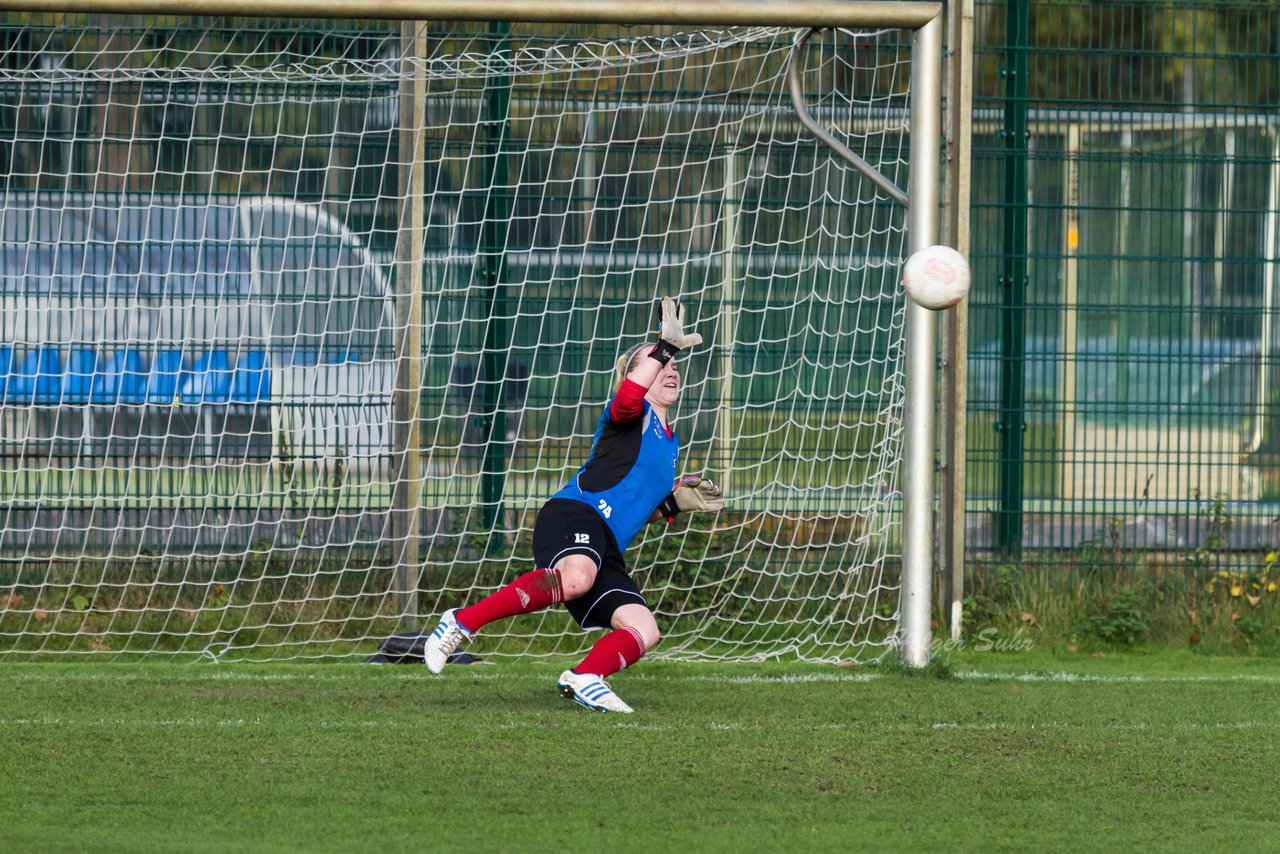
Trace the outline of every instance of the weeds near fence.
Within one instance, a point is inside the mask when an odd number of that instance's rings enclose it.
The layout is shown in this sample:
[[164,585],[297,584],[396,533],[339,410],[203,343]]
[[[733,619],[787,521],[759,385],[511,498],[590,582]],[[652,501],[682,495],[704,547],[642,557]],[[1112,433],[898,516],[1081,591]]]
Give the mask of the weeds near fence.
[[1070,651],[1129,649],[1146,643],[1192,647],[1207,653],[1280,655],[1280,551],[1272,548],[1241,551],[1230,546],[1232,520],[1228,505],[1220,496],[1203,504],[1196,543],[1171,551],[1155,551],[1125,543],[1125,520],[1117,517],[1105,519],[1094,536],[1066,553],[1041,553],[1025,556],[1023,562],[976,566],[971,573],[963,609],[966,633],[989,628],[1030,631],[1040,645]]

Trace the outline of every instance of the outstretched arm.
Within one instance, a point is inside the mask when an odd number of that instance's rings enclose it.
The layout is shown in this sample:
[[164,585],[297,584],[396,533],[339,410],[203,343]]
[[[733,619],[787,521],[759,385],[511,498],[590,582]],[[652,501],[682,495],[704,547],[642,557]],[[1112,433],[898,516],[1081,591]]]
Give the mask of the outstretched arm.
[[643,411],[643,403],[645,396],[664,368],[680,350],[701,344],[703,338],[697,333],[686,333],[683,329],[683,306],[669,297],[661,299],[659,341],[648,355],[644,358],[626,375],[610,407],[609,418],[617,423],[636,419]]
[[[645,397],[663,366],[651,358],[644,358],[636,369],[629,373],[623,381],[610,406],[609,416],[612,421],[620,423],[635,420],[643,411],[643,402]],[[653,366],[651,376],[649,373],[651,364]]]

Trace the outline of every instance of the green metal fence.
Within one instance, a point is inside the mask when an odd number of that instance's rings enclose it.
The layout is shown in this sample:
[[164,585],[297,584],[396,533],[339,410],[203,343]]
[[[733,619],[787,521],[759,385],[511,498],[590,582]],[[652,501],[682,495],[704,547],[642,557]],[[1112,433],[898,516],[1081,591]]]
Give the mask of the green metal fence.
[[1015,560],[1065,566],[1081,559],[1128,562],[1137,554],[1174,559],[1210,545],[1226,562],[1252,565],[1280,539],[1280,389],[1275,350],[1277,252],[1280,239],[1280,6],[1273,2],[988,2],[975,6],[975,79],[972,181],[972,254],[975,277],[969,328],[968,550],[976,566]]

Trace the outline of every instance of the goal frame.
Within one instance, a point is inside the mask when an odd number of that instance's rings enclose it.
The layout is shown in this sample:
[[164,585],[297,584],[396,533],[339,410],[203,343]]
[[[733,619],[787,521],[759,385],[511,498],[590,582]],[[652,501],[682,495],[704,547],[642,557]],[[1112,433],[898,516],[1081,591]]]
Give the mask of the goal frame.
[[391,20],[482,21],[541,23],[582,23],[644,25],[746,25],[796,27],[898,28],[918,31],[939,19],[943,4],[916,0],[687,0],[510,0],[347,0],[338,4],[315,0],[188,0],[177,3],[166,0],[0,0],[0,10],[39,13],[77,12],[103,14],[221,16],[268,18],[357,18]]
[[[314,0],[53,0],[0,0],[0,10],[33,13],[147,14],[295,18],[354,18],[404,20],[403,38],[411,42],[416,28],[409,21],[482,21],[648,25],[750,25],[807,28],[892,28],[912,31],[907,246],[911,252],[937,243],[941,192],[942,78],[942,3],[886,0],[511,0],[351,0],[338,4]],[[935,414],[937,314],[908,301],[904,344],[905,390],[903,453],[902,567],[897,648],[905,663],[921,668],[930,661],[931,634],[930,613],[934,548]],[[398,587],[405,592],[416,588],[416,538],[407,534],[417,530],[412,488],[419,478],[414,431],[406,429],[394,438],[399,488],[393,502],[393,526],[404,533]],[[405,322],[407,347],[421,332],[420,301],[412,298],[422,287],[420,244],[405,237],[423,217],[421,192],[405,194],[395,260],[409,276],[409,292],[397,297],[397,320]],[[395,388],[410,392],[396,403],[397,414],[415,412],[416,385],[413,367],[398,364]],[[422,138],[414,140],[412,161],[401,165],[402,186],[421,188]],[[401,111],[422,109],[412,82],[402,85]]]

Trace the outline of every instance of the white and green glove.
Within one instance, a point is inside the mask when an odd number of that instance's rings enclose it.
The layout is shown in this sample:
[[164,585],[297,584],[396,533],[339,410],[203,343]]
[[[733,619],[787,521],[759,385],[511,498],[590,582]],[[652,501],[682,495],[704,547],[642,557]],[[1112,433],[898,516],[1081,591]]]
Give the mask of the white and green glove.
[[659,309],[659,342],[651,357],[666,365],[678,352],[701,344],[703,340],[702,336],[695,332],[685,332],[683,326],[683,306],[670,297],[662,297]]
[[674,489],[659,506],[658,510],[669,522],[682,512],[720,511],[725,506],[722,492],[711,480],[696,476],[685,476],[678,479]]

